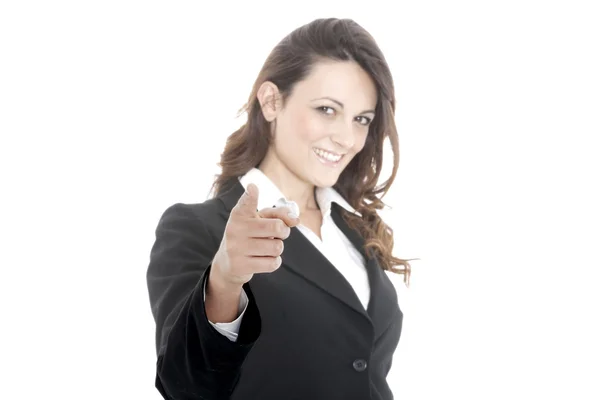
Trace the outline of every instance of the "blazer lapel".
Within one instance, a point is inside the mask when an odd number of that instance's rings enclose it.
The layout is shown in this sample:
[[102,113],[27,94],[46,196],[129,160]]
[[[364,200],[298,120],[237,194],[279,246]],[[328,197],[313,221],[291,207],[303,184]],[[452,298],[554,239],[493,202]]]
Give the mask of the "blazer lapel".
[[322,289],[326,292],[348,305],[360,314],[366,316],[365,310],[352,287],[334,265],[317,249],[313,245],[297,228],[292,228],[290,236],[285,242],[284,251],[282,255],[283,265]]
[[370,298],[367,310],[367,313],[373,323],[375,338],[379,337],[392,321],[392,318],[397,311],[397,295],[392,283],[385,275],[384,271],[370,249],[366,253],[364,247],[365,241],[359,232],[351,228],[343,219],[342,215],[343,209],[337,204],[333,202],[331,215],[335,223],[346,236],[361,253],[366,261],[366,266],[370,287]]

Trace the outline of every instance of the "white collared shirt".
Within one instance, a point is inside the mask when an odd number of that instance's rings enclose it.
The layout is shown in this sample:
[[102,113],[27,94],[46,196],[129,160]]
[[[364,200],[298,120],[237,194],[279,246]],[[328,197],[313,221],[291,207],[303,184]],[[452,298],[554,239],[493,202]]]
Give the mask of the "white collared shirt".
[[[316,200],[322,213],[321,238],[316,235],[312,230],[301,224],[295,226],[338,270],[351,285],[365,309],[367,308],[370,296],[370,288],[364,258],[334,222],[331,216],[331,203],[335,202],[350,212],[360,215],[336,190],[330,187],[317,187],[315,191]],[[298,205],[292,201],[288,201],[275,184],[259,169],[254,168],[239,179],[241,184],[246,189],[249,183],[253,183],[259,188],[258,209],[285,206],[289,207],[299,215]],[[236,341],[242,318],[245,312],[248,301],[246,293],[242,291],[238,313],[238,317],[230,323],[211,323],[215,329],[232,341]]]

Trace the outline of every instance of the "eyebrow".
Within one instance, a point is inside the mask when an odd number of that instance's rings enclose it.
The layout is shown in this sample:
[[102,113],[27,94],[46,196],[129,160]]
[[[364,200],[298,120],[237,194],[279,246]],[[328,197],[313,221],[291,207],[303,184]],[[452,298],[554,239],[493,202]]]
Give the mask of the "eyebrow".
[[[327,97],[318,98],[311,100],[313,101],[325,99],[329,100],[339,105],[342,109],[344,108],[344,104],[341,102],[333,98],[329,97],[325,96]],[[362,112],[358,114],[361,114],[371,113],[375,114],[375,110],[370,109],[368,110],[362,111]]]

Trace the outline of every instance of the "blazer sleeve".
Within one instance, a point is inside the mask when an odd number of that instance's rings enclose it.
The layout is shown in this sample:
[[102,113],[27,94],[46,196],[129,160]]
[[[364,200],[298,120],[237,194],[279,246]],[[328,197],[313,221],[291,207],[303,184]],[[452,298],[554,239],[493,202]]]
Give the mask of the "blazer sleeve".
[[163,213],[156,229],[156,238],[150,253],[150,260],[147,273],[147,282],[152,312],[156,325],[157,372],[155,386],[165,399],[215,399],[228,398],[239,379],[242,364],[260,334],[261,326],[260,316],[253,296],[248,284],[244,285],[248,300],[247,308],[242,320],[237,341],[233,342],[218,332],[206,318],[203,289],[209,275],[212,260],[219,246],[224,227],[214,221],[218,217],[215,212],[205,212],[201,205],[192,205],[179,203],[171,206]]

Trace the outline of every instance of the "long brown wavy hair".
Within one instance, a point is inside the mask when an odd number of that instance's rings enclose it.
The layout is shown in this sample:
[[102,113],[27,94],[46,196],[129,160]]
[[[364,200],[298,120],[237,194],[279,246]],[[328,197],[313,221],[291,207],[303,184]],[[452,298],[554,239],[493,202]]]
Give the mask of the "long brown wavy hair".
[[[239,111],[240,115],[247,112],[247,122],[228,137],[219,165],[222,172],[216,176],[211,190],[216,196],[230,188],[238,178],[261,163],[271,143],[270,126],[262,114],[257,94],[262,83],[269,81],[277,86],[284,106],[295,84],[307,77],[314,65],[321,60],[356,61],[371,77],[375,83],[378,93],[375,117],[370,126],[364,147],[344,169],[334,187],[363,217],[359,217],[344,211],[343,218],[353,228],[358,230],[365,240],[365,251],[374,255],[384,270],[404,275],[404,283],[408,288],[411,269],[409,261],[392,256],[394,242],[392,228],[385,224],[376,211],[386,206],[382,200],[394,181],[398,169],[399,159],[398,137],[394,118],[395,112],[395,97],[393,80],[385,58],[372,36],[356,22],[350,19],[325,18],[315,20],[294,30],[276,45],[262,66],[246,104]],[[383,184],[377,185],[382,168],[384,144],[386,137],[390,141],[393,157],[393,169],[390,177]]]

